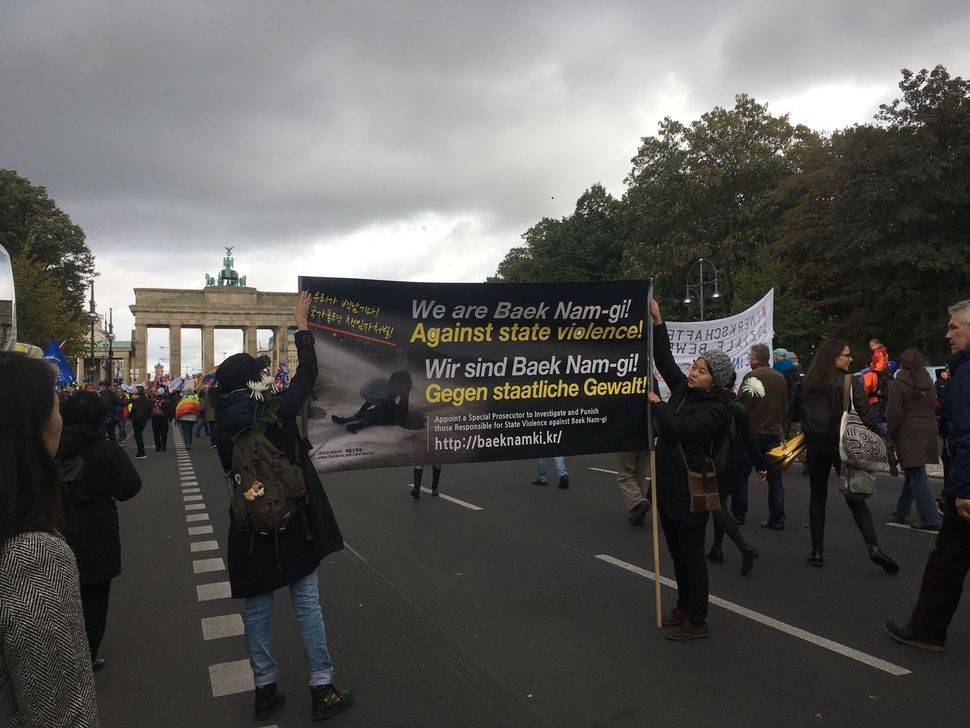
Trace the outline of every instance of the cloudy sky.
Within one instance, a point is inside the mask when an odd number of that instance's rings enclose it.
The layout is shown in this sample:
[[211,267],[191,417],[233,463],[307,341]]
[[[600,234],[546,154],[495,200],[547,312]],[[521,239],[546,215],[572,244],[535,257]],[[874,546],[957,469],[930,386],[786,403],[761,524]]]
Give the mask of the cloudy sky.
[[[482,281],[539,218],[568,215],[584,189],[598,180],[617,196],[639,142],[665,115],[687,122],[744,91],[796,122],[827,130],[869,121],[880,103],[896,97],[899,69],[946,65],[952,75],[970,76],[970,5],[965,2],[833,1],[638,2],[422,1],[140,2],[4,0],[0,5],[0,164],[42,186],[86,233],[100,273],[95,289],[99,311],[112,306],[119,338],[129,338],[134,287],[200,288],[220,267],[225,245],[233,245],[237,270],[261,290],[295,290],[297,274],[433,281]],[[198,367],[198,335],[185,334],[183,364]],[[164,334],[151,334],[149,358],[166,361]],[[241,336],[218,334],[216,356],[241,346]]]

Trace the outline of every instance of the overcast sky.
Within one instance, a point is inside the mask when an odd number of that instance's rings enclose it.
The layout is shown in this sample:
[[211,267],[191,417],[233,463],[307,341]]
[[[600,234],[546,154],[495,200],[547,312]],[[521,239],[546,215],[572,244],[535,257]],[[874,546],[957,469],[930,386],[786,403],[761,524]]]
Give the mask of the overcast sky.
[[[85,232],[96,257],[98,309],[113,307],[118,338],[129,338],[134,287],[202,288],[205,273],[217,274],[226,245],[233,245],[237,271],[260,290],[295,290],[297,274],[435,281],[482,281],[539,218],[567,216],[586,187],[599,181],[618,197],[641,137],[653,134],[664,115],[688,122],[716,105],[732,106],[735,93],[748,93],[798,123],[828,130],[870,121],[879,104],[898,95],[899,70],[946,65],[952,75],[970,76],[970,2],[850,1],[621,2],[437,1],[125,2],[3,0],[0,4],[0,164],[41,185]],[[183,364],[199,367],[197,334],[183,343]],[[149,360],[167,360],[162,334],[151,335]],[[219,334],[216,357],[242,342]]]

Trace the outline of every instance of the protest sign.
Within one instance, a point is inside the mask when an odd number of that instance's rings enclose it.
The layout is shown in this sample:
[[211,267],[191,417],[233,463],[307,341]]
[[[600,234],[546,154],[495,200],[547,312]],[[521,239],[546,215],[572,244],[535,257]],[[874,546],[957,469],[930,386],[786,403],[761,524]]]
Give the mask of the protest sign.
[[539,284],[441,284],[302,277],[299,289],[311,292],[310,322],[320,371],[314,389],[309,428],[313,462],[319,471],[434,463],[470,462],[647,449],[649,281]]
[[[758,343],[765,343],[771,351],[773,335],[773,288],[759,301],[741,313],[725,318],[700,322],[666,322],[671,342],[671,347],[675,360],[685,373],[689,372],[692,363],[709,349],[721,349],[732,359],[739,383],[750,368],[749,354],[751,346]],[[667,396],[666,388],[658,374],[662,396]]]

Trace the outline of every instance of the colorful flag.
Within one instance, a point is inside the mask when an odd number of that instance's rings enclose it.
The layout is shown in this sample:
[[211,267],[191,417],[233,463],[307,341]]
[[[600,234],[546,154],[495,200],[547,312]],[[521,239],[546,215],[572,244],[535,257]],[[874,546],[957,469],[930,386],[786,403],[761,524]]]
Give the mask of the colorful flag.
[[288,387],[289,383],[289,371],[288,367],[285,363],[281,362],[278,366],[275,377],[275,390],[278,392]]

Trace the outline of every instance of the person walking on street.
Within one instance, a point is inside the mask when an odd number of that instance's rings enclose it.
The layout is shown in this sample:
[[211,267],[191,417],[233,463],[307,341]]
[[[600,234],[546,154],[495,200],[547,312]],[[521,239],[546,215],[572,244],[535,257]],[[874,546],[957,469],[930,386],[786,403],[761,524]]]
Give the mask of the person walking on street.
[[[764,454],[782,442],[783,430],[788,412],[788,394],[785,376],[771,368],[769,347],[764,344],[757,344],[750,348],[749,356],[752,369],[743,378],[741,384],[742,390],[751,379],[760,381],[765,396],[750,398],[747,411],[749,422],[760,450]],[[769,518],[760,522],[761,527],[784,531],[785,523],[783,478],[776,466],[762,457],[761,461],[767,470]],[[748,480],[754,460],[741,469],[736,482],[732,507],[736,519],[744,520],[748,509]]]
[[8,725],[23,728],[96,728],[99,724],[89,644],[86,636],[75,556],[59,531],[63,527],[58,468],[53,458],[61,437],[62,421],[55,392],[55,373],[48,363],[19,353],[0,351],[0,684],[12,693],[13,713]]
[[893,515],[899,523],[905,523],[914,502],[921,522],[913,528],[937,531],[941,522],[928,481],[926,464],[938,464],[938,427],[935,414],[934,385],[926,369],[926,358],[917,350],[909,347],[900,357],[901,370],[891,385],[887,417],[888,433],[894,444],[897,458],[904,473],[904,483]]
[[650,459],[648,451],[618,452],[616,456],[617,468],[617,482],[626,504],[629,524],[633,527],[642,527],[651,507],[651,502],[649,498],[649,489],[647,485]]
[[[565,489],[569,487],[569,477],[564,456],[554,456],[549,459],[551,459],[556,470],[558,478],[558,488]],[[533,485],[543,486],[548,485],[548,473],[546,465],[545,458],[537,458],[537,475],[536,479],[532,481]]]
[[117,395],[113,390],[109,382],[105,381],[101,381],[98,386],[98,393],[104,405],[105,413],[102,426],[108,438],[112,441],[117,441],[117,437],[118,417],[120,413],[120,402]]
[[970,568],[970,300],[964,300],[948,309],[951,316],[946,337],[952,351],[948,364],[951,375],[944,412],[952,458],[949,476],[945,484],[943,520],[933,549],[928,556],[916,605],[907,623],[888,622],[884,625],[890,637],[901,643],[928,650],[938,651],[944,648],[949,625],[959,604],[965,579]]
[[723,537],[726,533],[740,551],[742,558],[741,575],[748,576],[753,569],[754,561],[759,555],[759,551],[745,541],[735,518],[728,508],[728,500],[734,497],[734,485],[738,482],[742,469],[750,470],[753,464],[760,480],[764,480],[768,474],[763,452],[749,424],[747,409],[754,400],[764,396],[764,389],[760,388],[760,394],[756,393],[758,380],[750,380],[736,397],[733,391],[735,376],[726,388],[725,393],[734,422],[734,433],[726,463],[717,473],[719,496],[721,509],[713,512],[714,538],[712,546],[707,555],[707,559],[715,563],[723,563],[724,557],[722,546]]
[[176,403],[175,414],[176,420],[180,425],[183,441],[187,450],[191,450],[193,433],[193,429],[200,416],[201,411],[198,397],[193,394],[186,394]]
[[167,447],[168,432],[169,428],[170,412],[169,398],[164,387],[158,387],[152,399],[150,412],[155,448],[155,452],[165,451]]
[[[413,468],[413,483],[411,493],[412,498],[415,500],[420,500],[421,485],[424,469],[424,464],[416,464]],[[431,494],[434,498],[438,496],[438,487],[442,469],[441,464],[436,463],[432,465],[432,483]]]
[[[829,473],[833,467],[841,476],[842,464],[839,449],[839,430],[844,404],[845,377],[850,377],[850,394],[855,410],[867,428],[878,433],[879,427],[870,410],[859,378],[853,376],[847,371],[852,361],[850,349],[847,343],[838,339],[824,339],[818,348],[807,373],[800,386],[797,404],[797,415],[806,438],[807,462],[810,482],[810,508],[811,550],[807,562],[821,568],[824,564],[824,532]],[[900,567],[879,546],[871,513],[864,500],[846,497],[845,501],[866,544],[870,560],[889,574],[897,573]]]
[[82,392],[67,402],[62,413],[64,426],[56,457],[60,466],[65,488],[66,519],[65,536],[77,559],[82,604],[93,669],[97,671],[105,666],[105,661],[97,656],[106,627],[111,581],[121,573],[121,546],[117,502],[130,499],[140,491],[142,482],[129,457],[120,445],[105,438],[103,427],[104,405],[95,395]]
[[145,459],[146,457],[143,433],[145,427],[151,417],[152,405],[142,385],[137,385],[130,398],[129,416],[136,447],[136,459]]
[[678,366],[671,351],[669,335],[657,302],[651,299],[650,305],[654,331],[654,363],[670,389],[670,399],[666,403],[653,391],[648,395],[658,428],[658,437],[655,451],[660,523],[673,561],[678,593],[677,605],[663,620],[664,626],[678,626],[678,630],[665,635],[668,639],[680,641],[709,637],[707,621],[709,581],[705,556],[705,539],[708,511],[693,511],[688,472],[707,473],[714,469],[710,454],[716,439],[728,427],[731,414],[724,394],[734,372],[730,358],[722,350],[709,350],[696,360],[686,376]]
[[[289,387],[277,395],[279,404],[275,414],[279,423],[266,426],[265,438],[302,472],[306,488],[306,498],[281,529],[267,535],[249,530],[231,518],[227,546],[228,569],[232,598],[245,599],[244,618],[245,638],[255,686],[255,719],[263,721],[283,703],[283,694],[277,685],[278,665],[272,653],[272,611],[276,591],[287,586],[308,663],[313,720],[323,720],[350,708],[354,700],[350,691],[340,691],[333,685],[333,663],[328,650],[316,571],[323,557],[344,547],[340,531],[308,454],[310,443],[300,436],[296,419],[311,392],[318,372],[313,336],[308,328],[309,294],[301,292],[294,314],[297,330],[294,338],[299,365]],[[255,424],[255,402],[247,382],[261,382],[270,359],[242,353],[228,357],[216,371],[216,392],[210,391],[217,414],[217,442],[220,461],[227,474],[233,467],[233,437]]]

